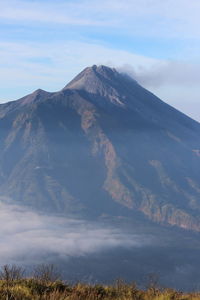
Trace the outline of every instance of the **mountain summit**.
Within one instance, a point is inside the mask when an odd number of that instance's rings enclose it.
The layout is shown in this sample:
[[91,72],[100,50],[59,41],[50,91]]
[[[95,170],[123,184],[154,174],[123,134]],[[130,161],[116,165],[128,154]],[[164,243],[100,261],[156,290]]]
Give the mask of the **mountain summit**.
[[69,83],[68,83],[64,89],[69,89],[67,88],[76,89],[81,89],[86,90],[89,92],[93,92],[93,93],[99,90],[100,86],[105,85],[109,86],[110,84],[109,85],[110,81],[112,83],[116,78],[120,76],[120,75],[114,68],[112,69],[108,67],[104,66],[99,66],[93,65],[92,67],[88,67],[86,68],[79,74]]
[[39,90],[16,101],[9,102],[0,106],[0,194],[3,199],[27,205],[39,210],[52,211],[65,214],[69,213],[84,214],[91,216],[96,216],[104,214],[130,216],[137,212],[156,222],[193,230],[200,231],[200,183],[200,124],[165,103],[148,91],[127,75],[105,66],[99,66],[95,65],[84,70],[59,92],[51,93]]
[[127,85],[127,79],[131,80],[133,83],[133,80],[129,77],[125,75],[118,73],[115,68],[111,68],[104,66],[97,66],[95,65],[91,67],[88,67],[85,69],[79,74],[68,84],[66,86],[64,89],[74,89],[83,90],[87,91],[91,93],[95,93],[99,92],[101,94],[104,90],[112,88],[116,88],[118,83],[119,83],[120,81],[121,85],[124,80]]
[[130,82],[133,87],[136,83],[132,78],[127,75],[118,73],[114,68],[110,68],[105,66],[98,66],[94,65],[85,69],[68,84],[66,86],[63,90],[70,89],[88,92],[93,95],[96,95],[104,97],[108,100],[115,104],[120,105],[124,105],[123,101],[123,95],[120,96],[121,93],[123,93],[124,88],[130,88]]

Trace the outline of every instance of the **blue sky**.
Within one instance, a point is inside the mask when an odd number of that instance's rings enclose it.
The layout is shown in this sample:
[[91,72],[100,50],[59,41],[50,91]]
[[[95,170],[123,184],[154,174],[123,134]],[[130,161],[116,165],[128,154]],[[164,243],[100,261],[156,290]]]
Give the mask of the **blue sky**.
[[124,1],[118,0],[53,0],[0,0],[0,102],[17,99],[39,88],[51,91],[56,91],[60,89],[79,72],[87,66],[95,64],[104,64],[125,70],[129,73],[144,86],[153,92],[165,101],[200,121],[200,20],[199,16],[200,10],[200,0],[128,0]]

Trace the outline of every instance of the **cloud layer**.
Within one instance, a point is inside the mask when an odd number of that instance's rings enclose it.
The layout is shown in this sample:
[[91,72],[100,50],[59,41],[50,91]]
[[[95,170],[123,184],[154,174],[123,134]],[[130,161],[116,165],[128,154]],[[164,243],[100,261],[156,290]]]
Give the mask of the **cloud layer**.
[[0,206],[0,265],[7,263],[16,263],[29,264],[40,261],[44,262],[52,257],[58,257],[64,259],[81,256],[117,247],[137,247],[144,246],[150,243],[149,237],[125,233],[119,229],[110,227],[96,222],[88,222],[84,220],[39,214],[22,207],[10,204],[1,203]]

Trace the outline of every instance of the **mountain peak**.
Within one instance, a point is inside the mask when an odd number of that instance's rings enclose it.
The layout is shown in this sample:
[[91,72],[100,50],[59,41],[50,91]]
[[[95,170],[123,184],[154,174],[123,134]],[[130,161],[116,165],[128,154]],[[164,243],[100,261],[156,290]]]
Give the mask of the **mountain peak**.
[[41,89],[38,89],[36,90],[32,93],[20,99],[19,100],[22,106],[23,105],[30,104],[42,99],[43,99],[49,96],[51,93]]
[[117,72],[115,68],[111,68],[103,65],[96,66],[98,65],[94,65],[86,68],[64,87],[64,90],[69,89],[84,90],[90,93],[97,93],[102,94],[105,89],[116,85],[116,81],[120,79],[124,79],[126,77],[118,72]]
[[70,84],[74,81],[78,81],[76,80],[84,77],[84,78],[90,75],[91,76],[97,76],[98,74],[106,77],[113,76],[114,76],[114,74],[118,73],[115,68],[107,67],[109,66],[102,65],[96,66],[98,65],[94,65],[90,67],[87,67],[74,78],[67,86],[72,85]]
[[117,73],[118,73],[115,68],[107,67],[109,66],[102,65],[96,66],[98,65],[94,65],[91,67],[88,68],[91,69],[95,72],[96,72],[105,76],[110,76],[108,75],[112,76]]

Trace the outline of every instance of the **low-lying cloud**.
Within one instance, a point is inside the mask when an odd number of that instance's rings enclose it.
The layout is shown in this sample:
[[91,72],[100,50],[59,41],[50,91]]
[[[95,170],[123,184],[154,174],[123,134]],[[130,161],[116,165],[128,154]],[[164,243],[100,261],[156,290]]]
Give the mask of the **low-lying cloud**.
[[101,223],[77,219],[40,214],[20,206],[10,204],[0,203],[0,264],[11,263],[25,263],[29,264],[41,261],[43,262],[50,257],[68,258],[73,256],[76,257],[116,247],[138,247],[143,246],[149,243],[149,239],[143,236],[125,233],[118,229],[103,225]]

